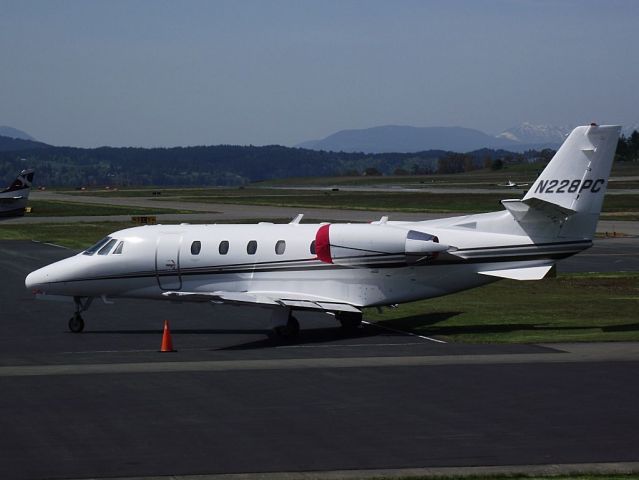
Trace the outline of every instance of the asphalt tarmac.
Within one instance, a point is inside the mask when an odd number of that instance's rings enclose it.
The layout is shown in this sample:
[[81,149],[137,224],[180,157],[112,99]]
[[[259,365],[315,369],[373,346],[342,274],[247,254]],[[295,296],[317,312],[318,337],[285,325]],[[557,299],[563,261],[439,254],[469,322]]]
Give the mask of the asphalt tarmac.
[[[68,333],[65,325],[73,310],[72,303],[36,301],[22,285],[27,272],[73,253],[65,249],[40,243],[0,241],[0,271],[3,275],[0,316],[0,463],[3,477],[19,479],[245,474],[247,479],[271,472],[270,478],[343,478],[378,474],[439,473],[519,471],[627,471],[639,469],[639,387],[635,374],[639,365],[639,344],[470,345],[436,343],[426,338],[366,325],[353,335],[343,334],[329,315],[299,314],[303,329],[299,340],[289,344],[270,337],[267,317],[261,309],[122,300],[107,306],[98,299],[84,316],[88,326],[82,334]],[[569,268],[585,271],[620,262],[629,269],[637,270],[636,245],[605,238],[586,254],[576,256]],[[176,353],[159,353],[162,321],[171,321]]]

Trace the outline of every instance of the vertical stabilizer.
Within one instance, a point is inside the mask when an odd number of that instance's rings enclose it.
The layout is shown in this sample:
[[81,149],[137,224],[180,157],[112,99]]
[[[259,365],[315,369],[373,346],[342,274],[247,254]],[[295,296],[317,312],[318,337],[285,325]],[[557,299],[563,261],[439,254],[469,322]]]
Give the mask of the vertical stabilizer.
[[8,188],[0,191],[0,218],[20,216],[24,214],[33,180],[34,172],[33,168],[21,172]]
[[34,169],[28,169],[20,172],[16,178],[10,186],[0,192],[1,193],[12,192],[31,188],[33,180],[34,174]]
[[577,127],[571,133],[525,196],[522,201],[534,207],[536,199],[543,201],[538,203],[554,204],[562,209],[576,212],[564,220],[559,233],[560,237],[590,238],[594,236],[608,181],[621,128],[617,126],[599,126],[594,125]]

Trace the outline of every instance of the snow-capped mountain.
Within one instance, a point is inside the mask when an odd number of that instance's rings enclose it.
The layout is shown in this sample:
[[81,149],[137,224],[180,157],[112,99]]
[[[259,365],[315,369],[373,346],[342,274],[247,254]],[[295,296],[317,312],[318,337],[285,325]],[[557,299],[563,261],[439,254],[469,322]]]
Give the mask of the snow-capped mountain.
[[561,144],[572,129],[572,127],[544,125],[536,125],[526,122],[518,126],[510,128],[500,133],[495,137],[506,139],[523,144]]

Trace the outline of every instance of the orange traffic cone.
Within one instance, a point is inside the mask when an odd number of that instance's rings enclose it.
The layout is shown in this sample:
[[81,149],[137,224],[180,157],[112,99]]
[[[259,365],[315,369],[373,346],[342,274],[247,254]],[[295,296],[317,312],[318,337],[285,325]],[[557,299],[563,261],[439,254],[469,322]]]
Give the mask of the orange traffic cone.
[[173,348],[170,330],[169,328],[169,324],[168,320],[165,320],[164,323],[163,335],[162,340],[160,352],[176,352]]

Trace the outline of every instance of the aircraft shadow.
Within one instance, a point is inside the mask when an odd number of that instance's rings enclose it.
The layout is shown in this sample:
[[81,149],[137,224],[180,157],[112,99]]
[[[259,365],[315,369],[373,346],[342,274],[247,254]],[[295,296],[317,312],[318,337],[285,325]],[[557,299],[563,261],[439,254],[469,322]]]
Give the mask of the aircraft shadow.
[[430,326],[447,320],[463,313],[459,311],[453,311],[449,312],[436,312],[397,318],[375,322],[374,325],[406,331],[412,333],[416,333],[413,331],[426,326]]
[[635,323],[633,324],[628,324],[614,325],[606,326],[602,327],[602,331],[607,332],[624,332],[639,331],[639,323]]
[[[368,325],[363,325],[352,331],[344,330],[338,326],[328,328],[306,329],[302,329],[297,337],[290,339],[283,338],[278,336],[271,331],[267,332],[268,336],[266,338],[238,345],[224,347],[216,350],[246,350],[266,348],[271,348],[279,346],[298,346],[327,343],[326,344],[346,339],[361,339],[379,336],[403,336],[404,334],[400,332],[392,332]],[[348,348],[348,343],[343,345]]]
[[[258,330],[254,329],[250,330],[246,329],[179,329],[171,328],[171,334],[252,334],[261,334],[268,335],[271,330],[262,329]],[[113,330],[88,330],[81,333],[84,335],[117,334],[150,335],[161,335],[164,331],[161,329],[145,329],[129,330],[125,329]]]

